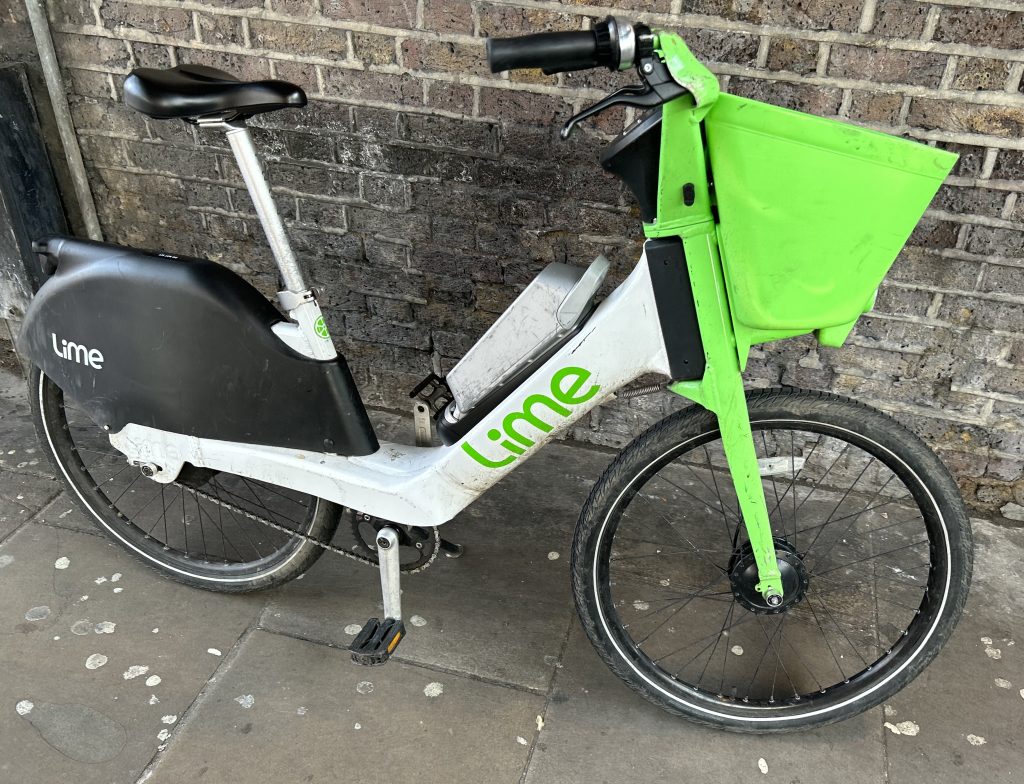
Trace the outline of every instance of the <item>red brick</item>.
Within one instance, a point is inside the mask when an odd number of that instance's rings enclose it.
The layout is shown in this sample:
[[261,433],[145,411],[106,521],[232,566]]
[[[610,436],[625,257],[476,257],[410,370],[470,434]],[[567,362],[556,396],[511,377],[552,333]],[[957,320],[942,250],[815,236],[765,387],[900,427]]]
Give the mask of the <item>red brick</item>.
[[816,70],[819,47],[817,42],[791,38],[776,38],[771,40],[768,52],[767,64],[768,68],[774,71],[790,71],[802,74],[811,74]]
[[948,131],[985,134],[1017,139],[1024,135],[1024,107],[1012,106],[989,106],[974,104],[956,103],[943,99],[914,98],[907,121],[912,125],[927,129],[939,129]]
[[348,60],[348,47],[345,31],[317,25],[294,24],[260,20],[250,20],[250,35],[253,48],[268,49],[288,54],[297,54],[318,57],[333,60]]
[[938,87],[947,61],[947,56],[929,53],[900,50],[878,49],[841,45],[833,45],[828,67],[828,75],[881,82],[903,83],[934,87]]
[[346,100],[370,100],[415,105],[421,105],[423,101],[423,90],[421,81],[408,74],[391,74],[369,71],[335,68],[325,68],[324,72],[325,80],[325,89],[328,95],[334,95]]
[[697,13],[739,20],[756,24],[775,25],[806,29],[856,31],[859,25],[862,2],[858,0],[746,0],[742,3],[731,0],[683,0],[681,10],[685,13]]
[[935,35],[935,40],[952,43],[962,43],[1015,50],[1024,49],[1024,12],[1020,12],[972,7],[943,6]]
[[483,47],[456,43],[409,38],[402,42],[402,60],[405,67],[413,70],[430,71],[445,71],[459,74],[490,75]]
[[362,21],[387,26],[409,29],[413,28],[416,18],[416,0],[323,0],[322,4],[324,15],[335,19]]
[[905,39],[918,37],[922,34],[928,13],[929,5],[911,0],[880,0],[877,4],[872,32],[879,35]]
[[521,122],[529,124],[549,125],[567,117],[569,106],[562,99],[555,96],[526,93],[513,90],[486,87],[480,89],[480,115],[497,118],[506,123]]
[[139,29],[154,33],[190,40],[194,37],[194,31],[191,12],[168,8],[145,6],[120,2],[104,2],[101,6],[101,19],[107,27],[127,27]]
[[850,119],[861,122],[884,125],[897,125],[904,98],[903,94],[875,93],[854,90],[852,94],[849,115]]
[[444,32],[473,33],[473,12],[471,0],[425,0],[423,8],[423,27],[428,30]]
[[448,111],[456,112],[468,115],[472,114],[474,103],[474,92],[472,86],[445,81],[435,80],[427,80],[427,98],[426,102],[428,106]]

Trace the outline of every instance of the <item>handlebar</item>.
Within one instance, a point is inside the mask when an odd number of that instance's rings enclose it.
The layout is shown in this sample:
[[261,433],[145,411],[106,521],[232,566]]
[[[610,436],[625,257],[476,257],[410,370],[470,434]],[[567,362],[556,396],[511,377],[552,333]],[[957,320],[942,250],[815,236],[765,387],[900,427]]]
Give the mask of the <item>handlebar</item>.
[[521,68],[541,68],[546,75],[605,66],[611,70],[627,69],[633,65],[637,49],[636,36],[632,25],[609,16],[605,21],[595,24],[591,30],[581,31],[543,33],[511,38],[489,38],[486,42],[487,60],[492,73]]
[[596,33],[592,30],[587,31],[542,33],[513,38],[498,39],[488,38],[486,44],[488,64],[492,73],[521,68],[540,68],[549,74],[565,71],[588,69],[603,65],[611,66],[610,51],[600,54]]
[[560,133],[566,139],[578,123],[618,104],[645,109],[653,109],[688,94],[693,96],[695,106],[701,107],[701,117],[710,109],[720,91],[717,77],[696,58],[678,35],[668,32],[655,33],[644,24],[635,24],[610,16],[589,30],[543,33],[511,38],[487,38],[486,53],[490,70],[494,73],[520,68],[541,68],[547,75],[602,66],[615,70],[626,70],[636,65],[641,83],[620,88],[592,106],[583,109],[567,121]]

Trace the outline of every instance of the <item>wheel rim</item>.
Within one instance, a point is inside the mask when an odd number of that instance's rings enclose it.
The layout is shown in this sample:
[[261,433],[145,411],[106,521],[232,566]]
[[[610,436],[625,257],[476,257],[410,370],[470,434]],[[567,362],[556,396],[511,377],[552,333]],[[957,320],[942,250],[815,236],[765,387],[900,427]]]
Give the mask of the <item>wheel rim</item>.
[[825,423],[789,419],[752,422],[781,569],[787,565],[799,590],[776,614],[751,608],[751,590],[737,577],[749,566],[738,509],[716,431],[707,432],[671,449],[645,467],[619,495],[601,526],[594,552],[594,583],[599,619],[618,653],[639,676],[666,698],[712,716],[770,722],[826,713],[869,696],[916,659],[941,616],[949,586],[949,544],[943,520],[927,487],[901,459],[879,444],[853,432]]
[[[227,507],[258,515],[300,533],[309,533],[318,516],[320,499],[231,474],[200,471],[188,466],[175,484],[163,485],[145,477],[111,446],[106,432],[65,396],[47,377],[41,373],[38,390],[41,418],[50,450],[74,494],[104,529],[134,551],[161,567],[192,578],[225,583],[242,582],[272,575],[287,566],[305,546],[302,539],[267,527]],[[203,498],[204,494],[227,505]]]

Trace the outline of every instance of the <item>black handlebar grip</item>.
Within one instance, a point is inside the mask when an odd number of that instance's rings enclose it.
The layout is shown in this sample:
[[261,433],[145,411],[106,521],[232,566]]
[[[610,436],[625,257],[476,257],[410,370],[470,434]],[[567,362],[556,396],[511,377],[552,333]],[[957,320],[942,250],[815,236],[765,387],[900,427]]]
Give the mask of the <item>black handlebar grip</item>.
[[486,43],[487,60],[492,73],[521,68],[542,68],[547,74],[593,68],[607,64],[599,52],[598,37],[594,30],[542,33],[513,38],[487,38]]

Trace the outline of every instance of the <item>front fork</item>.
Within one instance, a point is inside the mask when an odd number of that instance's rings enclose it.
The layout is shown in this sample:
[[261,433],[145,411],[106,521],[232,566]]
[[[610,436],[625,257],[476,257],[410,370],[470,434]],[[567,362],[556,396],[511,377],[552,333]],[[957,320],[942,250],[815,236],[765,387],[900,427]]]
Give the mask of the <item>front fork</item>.
[[729,470],[736,491],[743,522],[757,566],[759,581],[756,587],[769,606],[779,606],[783,599],[783,587],[749,418],[735,338],[728,305],[714,223],[692,228],[682,239],[706,360],[705,375],[698,381],[683,381],[670,385],[669,390],[696,402],[716,414]]

